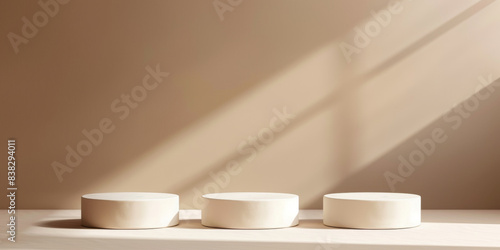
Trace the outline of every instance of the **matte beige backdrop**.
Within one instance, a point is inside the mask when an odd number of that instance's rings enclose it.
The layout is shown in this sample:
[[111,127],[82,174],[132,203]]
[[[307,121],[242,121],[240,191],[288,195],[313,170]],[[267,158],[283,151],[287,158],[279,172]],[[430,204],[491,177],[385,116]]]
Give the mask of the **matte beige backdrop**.
[[[0,131],[6,158],[8,137],[17,139],[18,208],[79,208],[81,194],[97,192],[130,191],[171,192],[181,195],[181,208],[198,208],[204,204],[198,197],[205,192],[255,191],[288,192],[300,195],[301,208],[321,208],[323,194],[348,191],[385,191],[408,192],[422,195],[424,208],[500,208],[500,112],[500,83],[494,81],[500,77],[500,1],[436,0],[397,1],[367,0],[243,0],[151,1],[41,0],[41,1],[0,1],[0,50],[1,116]],[[7,166],[0,170],[0,182],[6,190]],[[1,195],[1,208],[7,207],[6,195]]]

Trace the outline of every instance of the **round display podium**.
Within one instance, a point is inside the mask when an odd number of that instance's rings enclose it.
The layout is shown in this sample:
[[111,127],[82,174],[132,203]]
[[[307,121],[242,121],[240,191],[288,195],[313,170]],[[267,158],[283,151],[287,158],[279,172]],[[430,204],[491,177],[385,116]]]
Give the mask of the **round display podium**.
[[325,225],[334,227],[366,229],[390,229],[407,228],[419,226],[421,222],[421,199],[420,195],[400,193],[375,193],[366,192],[362,193],[337,193],[325,195],[323,199],[323,221]]
[[86,194],[81,197],[81,221],[83,226],[99,228],[120,229],[140,229],[159,228],[173,226],[179,224],[179,196],[175,194],[161,193],[125,192],[117,193],[106,193]]
[[205,201],[205,205],[202,210],[202,225],[210,227],[240,229],[261,229],[284,228],[298,225],[299,201],[299,197],[293,194],[277,193],[241,192],[235,192],[233,193],[216,193],[202,195]]

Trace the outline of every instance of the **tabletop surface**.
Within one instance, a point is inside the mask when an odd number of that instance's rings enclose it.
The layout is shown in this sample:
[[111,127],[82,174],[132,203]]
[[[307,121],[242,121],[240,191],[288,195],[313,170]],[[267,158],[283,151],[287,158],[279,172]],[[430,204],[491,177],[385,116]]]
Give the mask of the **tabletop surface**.
[[[180,210],[181,222],[177,227],[141,230],[117,230],[86,228],[80,225],[80,210],[17,210],[17,235],[15,243],[7,241],[6,229],[1,232],[0,249],[175,249],[253,249],[309,249],[313,250],[326,249],[411,249],[500,249],[500,210],[422,210],[422,225],[415,228],[392,230],[363,230],[333,228],[322,225],[322,210],[300,210],[300,225],[291,228],[264,230],[240,230],[220,229],[204,227],[200,223],[201,212],[197,210]],[[2,210],[0,216],[1,221],[8,221],[8,210]]]

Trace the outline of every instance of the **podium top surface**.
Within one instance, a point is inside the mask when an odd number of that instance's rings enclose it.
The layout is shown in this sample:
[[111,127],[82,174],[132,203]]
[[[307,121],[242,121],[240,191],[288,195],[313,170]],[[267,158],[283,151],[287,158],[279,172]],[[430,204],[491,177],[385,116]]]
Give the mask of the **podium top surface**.
[[83,199],[99,200],[120,201],[141,201],[154,200],[175,198],[179,196],[175,194],[163,193],[159,193],[137,192],[117,192],[115,193],[99,193],[87,194],[82,196]]
[[294,194],[282,193],[278,193],[256,192],[229,192],[227,193],[217,193],[207,194],[203,195],[204,198],[216,200],[223,200],[246,201],[268,201],[275,200],[294,199],[299,197]]

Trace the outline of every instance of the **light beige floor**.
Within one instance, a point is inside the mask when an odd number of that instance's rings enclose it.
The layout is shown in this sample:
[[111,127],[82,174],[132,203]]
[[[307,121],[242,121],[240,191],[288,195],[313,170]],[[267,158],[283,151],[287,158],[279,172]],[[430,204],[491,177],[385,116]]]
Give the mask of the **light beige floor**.
[[[322,224],[322,210],[301,210],[299,227],[269,230],[233,230],[208,228],[200,225],[200,210],[184,210],[180,212],[181,222],[179,226],[170,228],[143,230],[111,230],[87,228],[80,226],[80,210],[18,210],[18,234],[16,243],[9,243],[4,229],[0,241],[0,249],[176,249],[250,249],[254,250],[267,249],[309,249],[313,250],[328,249],[474,249],[500,249],[500,210],[423,210],[423,222],[420,227],[398,230],[363,230],[343,229],[327,227]],[[2,222],[7,222],[7,211],[2,209],[0,217]]]

